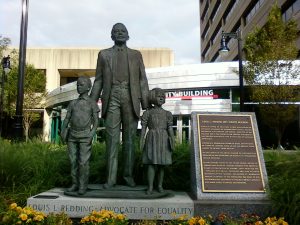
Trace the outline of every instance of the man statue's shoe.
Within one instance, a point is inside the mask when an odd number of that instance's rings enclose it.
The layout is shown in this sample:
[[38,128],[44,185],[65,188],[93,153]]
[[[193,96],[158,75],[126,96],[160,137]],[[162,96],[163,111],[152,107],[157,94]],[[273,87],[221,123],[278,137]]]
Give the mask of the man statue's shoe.
[[86,192],[87,188],[79,188],[78,193],[78,195],[84,195]]
[[113,187],[115,185],[112,184],[106,183],[104,184],[103,185],[103,189],[109,189]]
[[132,177],[128,177],[124,178],[126,182],[127,186],[131,187],[135,187],[136,185]]
[[69,188],[68,187],[67,192],[73,192],[78,190],[78,186],[74,184]]
[[152,188],[148,188],[146,192],[147,195],[151,195],[153,192],[153,188],[151,187]]
[[164,191],[163,187],[162,186],[158,186],[158,191],[159,193],[163,193]]

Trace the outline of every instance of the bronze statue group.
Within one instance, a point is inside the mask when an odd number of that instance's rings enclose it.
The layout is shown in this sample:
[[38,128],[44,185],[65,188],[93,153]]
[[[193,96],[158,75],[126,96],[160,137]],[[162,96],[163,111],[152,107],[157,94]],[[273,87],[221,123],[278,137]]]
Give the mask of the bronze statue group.
[[[89,161],[91,154],[91,146],[98,124],[98,117],[99,109],[97,103],[100,97],[102,104],[101,117],[104,118],[106,134],[106,153],[107,175],[106,182],[103,186],[103,189],[112,189],[117,183],[118,159],[118,152],[119,148],[121,127],[122,127],[122,139],[124,160],[123,174],[123,178],[127,186],[132,187],[136,186],[134,179],[134,166],[135,140],[138,123],[140,116],[140,105],[145,110],[141,118],[142,129],[140,139],[140,147],[143,152],[142,158],[143,164],[147,164],[147,175],[148,187],[146,193],[149,195],[153,193],[153,186],[155,174],[157,178],[157,192],[164,192],[163,187],[164,167],[172,163],[172,152],[174,149],[174,137],[172,125],[173,121],[171,112],[165,110],[161,107],[165,102],[165,94],[163,90],[159,88],[155,88],[149,92],[149,88],[142,56],[140,52],[127,47],[126,43],[129,38],[127,29],[124,24],[118,23],[113,26],[111,33],[111,37],[114,42],[114,46],[112,48],[101,50],[98,55],[95,80],[93,85],[88,77],[79,77],[77,83],[77,91],[79,95],[78,99],[74,100],[69,104],[66,117],[63,123],[61,135],[63,139],[67,143],[71,167],[72,186],[66,191],[71,192],[76,192],[80,195],[84,195],[87,192],[89,172]],[[89,92],[92,87],[90,95]]]

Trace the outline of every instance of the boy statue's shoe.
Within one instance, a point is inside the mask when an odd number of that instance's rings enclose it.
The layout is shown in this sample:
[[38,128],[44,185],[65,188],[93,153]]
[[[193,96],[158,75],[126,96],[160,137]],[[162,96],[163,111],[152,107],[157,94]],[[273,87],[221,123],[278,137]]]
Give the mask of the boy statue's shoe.
[[73,192],[78,190],[78,186],[74,184],[69,188],[66,190],[69,192]]

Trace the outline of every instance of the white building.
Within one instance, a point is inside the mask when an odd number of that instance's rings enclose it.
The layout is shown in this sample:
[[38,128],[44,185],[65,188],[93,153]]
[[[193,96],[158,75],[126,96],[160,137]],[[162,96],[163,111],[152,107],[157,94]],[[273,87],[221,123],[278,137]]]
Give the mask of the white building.
[[[192,111],[223,112],[231,112],[236,108],[238,111],[238,98],[233,97],[238,94],[239,81],[238,74],[236,73],[238,66],[237,62],[226,62],[224,63],[217,63],[197,64],[173,66],[146,69],[146,72],[150,89],[157,87],[166,90],[166,102],[163,106],[163,108],[172,112],[174,119],[174,129],[179,140],[188,140],[190,136],[190,115]],[[46,101],[46,108],[49,115],[49,124],[47,133],[51,134],[50,139],[56,139],[61,122],[63,120],[68,102],[78,97],[76,89],[76,82],[61,86],[50,92]],[[99,106],[101,110],[101,101],[99,101]],[[94,78],[91,78],[93,83]]]

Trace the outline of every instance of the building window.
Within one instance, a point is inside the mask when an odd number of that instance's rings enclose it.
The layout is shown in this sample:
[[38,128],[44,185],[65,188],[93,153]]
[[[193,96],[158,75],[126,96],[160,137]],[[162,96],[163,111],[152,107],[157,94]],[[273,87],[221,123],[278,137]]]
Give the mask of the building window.
[[219,23],[219,24],[216,29],[216,30],[212,36],[211,40],[213,45],[214,42],[215,44],[216,39],[220,38],[221,36],[221,31],[222,33],[221,27],[221,23]]
[[300,2],[299,0],[295,2],[288,8],[283,12],[282,17],[283,21],[285,21],[285,22],[291,19],[293,16],[294,15],[300,11]]
[[174,116],[173,114],[173,128],[174,136],[177,137],[177,140],[178,138],[177,135],[178,137],[178,131],[177,133],[178,127],[178,121],[177,123],[178,119],[178,116]]
[[58,144],[60,141],[60,137],[59,132],[60,134],[62,122],[60,114],[60,109],[54,109],[51,116],[51,131],[50,142]]
[[61,77],[60,80],[60,86],[70,83],[77,81],[78,77],[79,76],[74,76],[70,77]]
[[186,116],[182,116],[182,141],[184,142],[188,142],[190,140],[191,132],[191,126],[190,122],[191,120],[189,115],[184,115]]
[[214,20],[216,15],[217,15],[219,10],[220,10],[221,6],[220,8],[221,4],[221,1],[219,1],[221,0],[217,1],[213,10],[211,14],[210,19],[212,22]]
[[208,52],[209,54],[210,48],[210,47],[209,44],[205,50],[204,50],[202,55],[204,59],[205,57],[206,59]]
[[226,21],[228,17],[229,19],[232,14],[233,14],[234,10],[238,4],[240,0],[235,0],[234,2],[233,0],[229,7],[230,9],[230,11],[228,13],[225,18],[225,22]]
[[217,59],[216,57],[215,62],[221,62],[223,60],[220,54],[218,54]]
[[105,125],[104,120],[103,118],[99,118],[98,126],[96,132],[96,140],[99,142],[104,142],[105,140]]
[[208,32],[208,28],[209,28],[208,24],[207,24],[203,31],[202,37],[203,41],[206,39]]
[[209,6],[208,8],[208,4],[209,5],[207,1],[204,9],[203,12],[203,13],[201,17],[201,20],[204,21],[206,19]]
[[181,115],[179,116],[173,116],[173,126],[174,134],[176,138],[177,142],[181,143],[190,141],[191,137],[191,119],[190,115]]
[[245,19],[245,23],[247,24],[261,7],[264,2],[264,0],[258,0],[255,4],[250,10],[246,16]]
[[211,62],[215,62],[218,58],[219,57],[219,53],[218,50],[211,60]]
[[232,0],[228,5],[224,13],[224,14],[223,18],[225,23],[227,21],[227,19],[231,13],[232,11],[233,5],[235,4],[235,0]]

